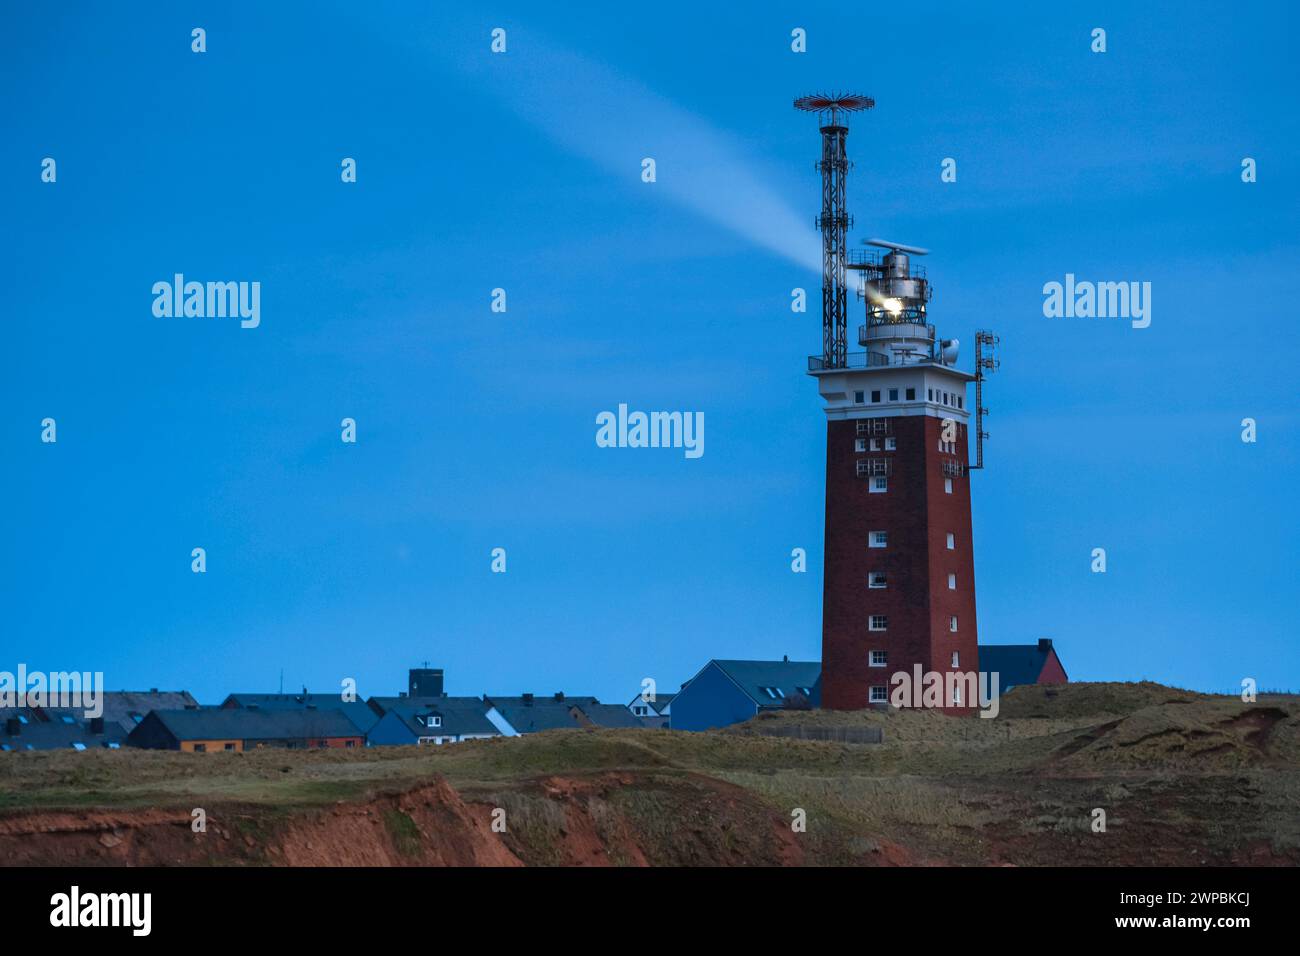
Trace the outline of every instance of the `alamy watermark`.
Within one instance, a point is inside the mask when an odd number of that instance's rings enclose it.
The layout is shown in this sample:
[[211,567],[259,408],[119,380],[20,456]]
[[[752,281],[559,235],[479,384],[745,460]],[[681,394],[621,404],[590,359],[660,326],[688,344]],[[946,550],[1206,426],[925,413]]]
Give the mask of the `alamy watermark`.
[[257,328],[260,323],[260,281],[205,282],[185,281],[183,274],[175,274],[172,281],[161,280],[153,284],[151,292],[155,297],[152,309],[154,316],[159,318],[182,317],[214,318],[239,317],[241,328]]
[[16,673],[0,670],[0,708],[20,708],[25,707],[81,709],[87,719],[103,716],[104,676],[102,672],[54,672],[28,671],[26,665],[20,663]]
[[1064,282],[1050,281],[1044,284],[1042,290],[1044,296],[1043,315],[1050,318],[1070,317],[1129,318],[1133,328],[1147,328],[1151,322],[1151,283],[1132,281],[1110,282],[1077,281],[1074,273],[1067,273]]
[[890,703],[894,708],[941,708],[978,706],[980,718],[996,718],[1000,709],[1000,672],[923,671],[920,663],[913,665],[912,672],[902,671],[895,672],[890,679],[891,686]]
[[699,459],[704,453],[704,412],[675,412],[659,411],[647,413],[639,411],[629,412],[627,404],[619,403],[617,412],[603,411],[596,415],[597,432],[595,438],[597,446],[603,448],[683,448],[686,459]]

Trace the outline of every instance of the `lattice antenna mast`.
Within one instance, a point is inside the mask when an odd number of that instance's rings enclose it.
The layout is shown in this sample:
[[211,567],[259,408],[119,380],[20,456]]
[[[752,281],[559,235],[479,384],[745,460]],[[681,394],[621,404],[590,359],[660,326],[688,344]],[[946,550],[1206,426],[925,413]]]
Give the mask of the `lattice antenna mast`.
[[794,100],[795,109],[820,113],[822,120],[822,157],[816,166],[822,175],[822,210],[815,223],[822,233],[823,258],[822,312],[823,318],[823,362],[825,368],[844,368],[847,364],[846,234],[853,221],[845,209],[845,182],[850,165],[846,151],[847,126],[841,125],[841,114],[866,110],[875,106],[873,99],[864,95],[835,93],[804,96]]
[[993,354],[1001,339],[989,330],[981,330],[976,333],[975,349],[976,359],[975,363],[976,409],[976,462],[968,465],[968,469],[980,469],[984,468],[983,457],[983,442],[989,435],[984,429],[984,417],[990,413],[984,405],[982,393],[985,376],[996,372],[1000,365],[1000,360]]

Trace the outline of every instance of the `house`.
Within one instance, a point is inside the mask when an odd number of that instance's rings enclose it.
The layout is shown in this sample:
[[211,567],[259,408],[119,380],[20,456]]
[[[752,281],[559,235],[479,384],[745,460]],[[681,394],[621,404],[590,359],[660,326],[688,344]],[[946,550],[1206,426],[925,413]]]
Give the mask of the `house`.
[[646,699],[639,693],[627,706],[633,715],[641,718],[645,725],[649,727],[668,727],[671,715],[671,704],[676,694],[656,693],[652,700]]
[[1021,645],[979,645],[979,669],[986,674],[999,674],[999,693],[1005,693],[1016,686],[1024,684],[1064,684],[1069,680],[1050,639],[1038,639],[1037,644]]
[[626,706],[610,704],[589,703],[582,706],[574,705],[571,710],[571,715],[578,726],[586,729],[605,728],[633,728],[642,729],[648,726],[644,720],[630,711]]
[[102,713],[95,717],[86,717],[84,707],[31,706],[0,708],[0,751],[14,751],[70,748],[79,750],[97,748],[117,749],[148,712],[155,709],[198,709],[198,702],[186,691],[160,691],[156,688],[148,691],[128,691],[102,692],[99,699]]
[[567,696],[561,691],[549,697],[524,694],[514,697],[485,697],[484,702],[489,705],[488,717],[507,737],[548,730],[604,727],[608,728],[629,727],[644,728],[646,724],[621,705],[605,705],[593,696]]
[[501,736],[501,732],[488,717],[488,705],[477,697],[417,697],[401,696],[397,697],[372,697],[368,703],[377,718],[367,733],[367,742],[373,746],[457,743],[465,740]]
[[270,711],[305,710],[310,711],[339,710],[352,721],[360,733],[367,734],[382,715],[362,700],[345,700],[341,694],[311,694],[304,690],[299,694],[233,693],[227,696],[220,706],[227,709],[234,708],[258,709]]
[[814,661],[791,661],[787,659],[780,661],[731,660],[711,660],[673,696],[670,723],[671,729],[698,731],[727,726],[744,721],[761,712],[797,707],[819,706],[821,663]]
[[336,748],[357,748],[365,746],[365,738],[350,719],[338,710],[263,710],[256,708],[222,708],[179,710],[155,710],[150,712],[128,736],[127,743],[133,747],[201,752],[223,751],[240,752],[267,747],[298,749]]

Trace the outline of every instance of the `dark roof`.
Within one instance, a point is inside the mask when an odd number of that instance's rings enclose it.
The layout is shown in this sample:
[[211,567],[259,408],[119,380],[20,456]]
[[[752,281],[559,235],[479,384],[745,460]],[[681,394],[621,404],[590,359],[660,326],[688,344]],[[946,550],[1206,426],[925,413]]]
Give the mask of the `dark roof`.
[[670,704],[677,694],[675,693],[656,693],[655,698],[653,701],[643,699],[641,694],[636,695],[629,703],[628,706],[634,706],[640,704],[648,705],[657,714],[662,714],[664,709]]
[[[198,709],[198,702],[186,691],[109,691],[102,694],[102,715],[104,722],[104,736],[116,740],[124,739],[151,710]],[[73,716],[78,723],[88,725],[90,718],[84,717],[84,708],[42,708],[46,713],[56,720],[65,714]]]
[[365,733],[376,723],[380,715],[365,702],[360,700],[344,701],[340,694],[325,694],[301,693],[295,694],[231,693],[221,705],[227,707],[233,706],[270,711],[309,710],[339,710],[350,718],[360,732]]
[[0,749],[11,751],[71,749],[78,743],[83,744],[86,749],[97,749],[105,746],[105,738],[89,734],[81,724],[68,725],[56,720],[46,723],[30,722],[23,725],[19,734],[11,735],[4,732],[2,723],[0,726]]
[[[820,677],[821,662],[815,661],[712,660],[714,664],[734,682],[757,704],[764,707],[783,707],[786,700],[798,693],[800,688],[813,689]],[[777,693],[775,698],[764,691],[765,687],[773,688]]]
[[572,729],[580,726],[572,712],[574,705],[582,709],[600,703],[595,697],[566,697],[562,700],[557,700],[552,696],[538,696],[526,701],[523,697],[494,697],[486,698],[487,703],[494,707],[518,733],[526,733],[557,729]]
[[362,736],[353,722],[340,710],[269,710],[238,708],[206,708],[197,710],[158,710],[151,712],[177,740],[274,740]]
[[1037,683],[1052,651],[1051,643],[1019,645],[978,645],[980,671],[987,673],[999,673],[999,691],[1004,692],[1014,686]]
[[647,726],[643,720],[629,711],[626,705],[600,704],[587,704],[577,709],[584,715],[596,726],[604,728],[643,728]]
[[[372,698],[386,713],[394,713],[416,736],[499,735],[500,731],[485,717],[489,706],[482,700],[475,697],[445,697],[422,697]],[[416,721],[416,717],[425,717],[431,713],[438,713],[443,719],[440,727],[430,728]]]

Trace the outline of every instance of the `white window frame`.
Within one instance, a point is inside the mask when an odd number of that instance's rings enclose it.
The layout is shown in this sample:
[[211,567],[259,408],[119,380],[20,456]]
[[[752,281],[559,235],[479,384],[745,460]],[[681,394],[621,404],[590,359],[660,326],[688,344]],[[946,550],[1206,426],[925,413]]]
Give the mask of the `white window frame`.
[[888,491],[888,478],[884,476],[872,476],[869,480],[869,493],[884,493]]
[[896,437],[890,436],[892,437],[886,437],[885,442],[884,450],[889,451],[893,451],[897,449]]
[[[868,573],[868,585],[869,589],[886,589],[888,586],[886,572],[880,571],[873,571]],[[879,584],[876,580],[877,575],[879,575]]]
[[878,615],[874,614],[869,616],[868,627],[869,631],[876,632],[882,632],[887,630],[888,624],[888,615]]
[[949,573],[947,576],[947,585],[949,590],[956,590],[956,577],[955,573]]
[[955,614],[950,617],[950,626],[949,628],[950,632],[955,633],[958,631],[958,618]]
[[867,451],[867,440],[863,438],[856,438],[854,450],[859,453]]
[[887,531],[869,531],[869,548],[887,548]]
[[[882,668],[888,666],[888,656],[887,651],[881,650],[870,650],[869,667]],[[879,654],[879,660],[876,659]]]
[[949,531],[946,536],[946,548],[949,550],[955,550],[955,534]]
[[869,690],[869,703],[873,704],[888,703],[888,689],[887,685],[872,685]]
[[944,490],[946,494],[953,494],[953,484],[951,478],[945,478],[944,483]]
[[958,651],[953,651],[951,658],[951,667],[956,668],[960,666],[960,657]]

